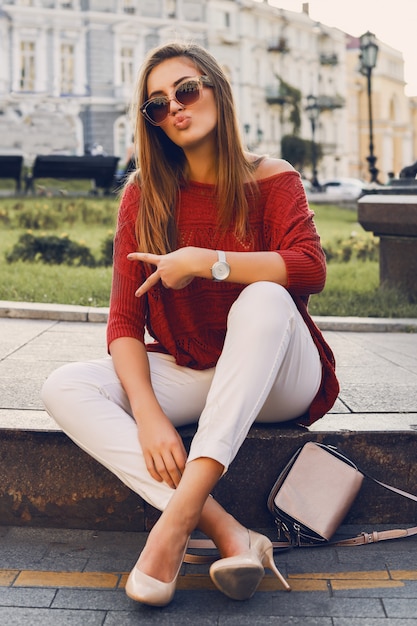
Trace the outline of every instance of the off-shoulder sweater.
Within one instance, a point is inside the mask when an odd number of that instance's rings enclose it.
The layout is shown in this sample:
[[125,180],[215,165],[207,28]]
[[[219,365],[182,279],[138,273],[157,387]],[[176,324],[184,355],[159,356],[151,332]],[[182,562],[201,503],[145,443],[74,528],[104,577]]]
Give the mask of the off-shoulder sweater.
[[[322,380],[320,388],[307,413],[299,422],[309,425],[326,413],[333,405],[339,391],[333,354],[308,312],[307,306],[309,295],[321,291],[324,287],[326,271],[325,258],[299,175],[295,170],[274,175],[258,181],[258,193],[254,194],[251,186],[247,185],[250,231],[245,239],[238,238],[232,227],[225,232],[218,229],[215,190],[214,185],[191,182],[181,188],[176,209],[178,247],[192,246],[243,252],[250,251],[277,251],[285,262],[288,279],[287,288],[308,327],[320,354],[322,365]],[[222,351],[229,309],[245,286],[240,284],[196,278],[186,287],[179,290],[167,289],[159,282],[146,294],[140,298],[135,297],[135,291],[154,269],[146,264],[128,261],[127,254],[137,250],[135,223],[139,208],[140,188],[132,183],[125,188],[120,205],[114,245],[113,275],[107,336],[108,347],[116,338],[133,337],[144,343],[145,328],[155,341],[147,344],[147,351],[157,351],[171,354],[179,365],[197,369],[204,369],[214,367]],[[242,344],[242,358],[257,358],[246,353]]]

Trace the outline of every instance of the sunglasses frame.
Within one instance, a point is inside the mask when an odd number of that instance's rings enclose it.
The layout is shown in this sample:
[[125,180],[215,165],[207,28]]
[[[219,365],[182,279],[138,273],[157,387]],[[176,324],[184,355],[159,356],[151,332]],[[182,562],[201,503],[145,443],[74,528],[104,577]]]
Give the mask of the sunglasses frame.
[[[193,77],[186,78],[179,83],[175,88],[173,97],[163,96],[156,96],[144,102],[140,107],[140,111],[147,121],[154,126],[159,126],[165,122],[169,115],[169,106],[172,99],[184,108],[195,105],[200,100],[202,91],[204,86],[212,87],[213,83],[207,75],[202,75]],[[198,95],[195,101],[187,105],[183,104],[176,96],[178,89],[185,83],[195,81],[198,85]],[[165,101],[167,108],[167,115],[159,122],[154,121],[147,112],[146,108],[156,100],[161,101]]]

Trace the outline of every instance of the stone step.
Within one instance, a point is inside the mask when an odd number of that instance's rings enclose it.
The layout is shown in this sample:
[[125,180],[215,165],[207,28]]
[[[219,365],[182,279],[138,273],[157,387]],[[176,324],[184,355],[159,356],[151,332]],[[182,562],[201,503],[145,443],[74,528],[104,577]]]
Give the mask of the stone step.
[[[158,512],[133,493],[108,471],[75,446],[43,411],[16,411],[12,416],[0,415],[0,453],[2,472],[0,487],[0,525],[137,531],[148,530],[157,518]],[[273,527],[273,520],[266,507],[267,496],[279,472],[296,449],[309,440],[335,445],[356,462],[360,468],[382,481],[407,491],[417,493],[417,439],[416,414],[406,416],[356,415],[347,422],[345,415],[342,430],[337,415],[328,415],[309,430],[290,425],[254,426],[229,470],[216,487],[214,494],[243,524],[254,528]],[[359,524],[368,532],[374,524],[416,525],[417,504],[388,491],[366,479],[361,491],[346,519],[345,524]],[[195,429],[188,427],[180,431],[188,446]]]

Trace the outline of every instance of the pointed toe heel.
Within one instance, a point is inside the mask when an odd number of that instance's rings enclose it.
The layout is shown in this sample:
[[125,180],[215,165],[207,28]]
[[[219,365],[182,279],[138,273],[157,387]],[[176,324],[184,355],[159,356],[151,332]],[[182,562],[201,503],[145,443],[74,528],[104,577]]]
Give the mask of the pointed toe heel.
[[129,576],[125,587],[125,591],[128,597],[138,602],[152,606],[157,606],[162,607],[168,605],[174,597],[177,577],[169,583],[165,583],[147,575],[142,572],[135,566]]
[[175,593],[177,580],[180,572],[188,545],[188,540],[187,540],[183,555],[176,574],[174,578],[171,582],[164,582],[154,578],[144,573],[138,568],[137,563],[130,573],[125,587],[125,591],[128,597],[138,602],[152,606],[161,607],[168,605],[173,599]]
[[230,598],[237,600],[247,600],[253,596],[261,581],[264,576],[264,568],[266,567],[272,570],[287,591],[291,590],[290,586],[286,580],[276,567],[273,557],[273,547],[271,541],[263,535],[248,530],[249,536],[249,549],[240,555],[221,559],[212,564],[210,568],[210,576],[213,582],[220,591]]

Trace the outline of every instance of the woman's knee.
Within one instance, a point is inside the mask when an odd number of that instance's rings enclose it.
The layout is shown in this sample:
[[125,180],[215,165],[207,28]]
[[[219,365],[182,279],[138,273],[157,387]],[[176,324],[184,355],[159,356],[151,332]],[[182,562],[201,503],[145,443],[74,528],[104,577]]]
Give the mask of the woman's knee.
[[76,362],[65,364],[52,372],[43,385],[41,392],[41,398],[47,410],[53,414],[57,411],[65,410],[65,405],[84,400],[88,397],[92,397],[100,393],[100,386],[106,383],[109,375],[106,365],[100,361],[93,361],[91,362]]
[[278,327],[281,328],[283,324],[288,322],[294,315],[296,308],[294,302],[286,289],[282,286],[272,282],[261,281],[248,285],[241,293],[239,297],[233,305],[229,315],[229,320],[233,320],[237,316],[248,329],[252,326],[262,327],[264,331],[273,330]]
[[41,391],[41,397],[44,403],[50,398],[55,396],[56,394],[60,394],[62,387],[71,375],[71,371],[74,367],[74,363],[69,363],[58,368],[51,373],[46,380],[43,385]]

